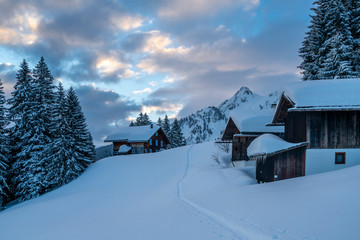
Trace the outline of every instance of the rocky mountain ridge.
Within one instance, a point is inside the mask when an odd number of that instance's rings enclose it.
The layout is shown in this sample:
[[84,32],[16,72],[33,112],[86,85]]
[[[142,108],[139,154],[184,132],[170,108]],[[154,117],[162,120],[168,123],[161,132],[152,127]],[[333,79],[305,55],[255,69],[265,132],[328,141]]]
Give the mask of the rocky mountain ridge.
[[266,96],[262,96],[252,92],[248,87],[241,87],[240,90],[235,93],[234,96],[220,103],[217,107],[211,106],[200,110],[186,117],[180,119],[179,123],[187,143],[188,144],[205,142],[220,139],[229,117],[231,111],[240,111],[246,114],[250,112],[267,110],[275,108],[277,102],[281,95],[280,91],[273,92]]

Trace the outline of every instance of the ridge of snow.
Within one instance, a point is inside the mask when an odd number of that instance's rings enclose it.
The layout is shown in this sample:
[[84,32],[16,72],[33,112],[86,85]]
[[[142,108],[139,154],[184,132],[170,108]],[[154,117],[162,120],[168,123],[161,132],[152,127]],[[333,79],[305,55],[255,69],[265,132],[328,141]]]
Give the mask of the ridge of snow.
[[255,139],[249,146],[247,149],[247,153],[249,157],[251,157],[259,155],[269,155],[279,151],[302,146],[305,143],[291,143],[286,141],[275,135],[271,134],[263,134]]

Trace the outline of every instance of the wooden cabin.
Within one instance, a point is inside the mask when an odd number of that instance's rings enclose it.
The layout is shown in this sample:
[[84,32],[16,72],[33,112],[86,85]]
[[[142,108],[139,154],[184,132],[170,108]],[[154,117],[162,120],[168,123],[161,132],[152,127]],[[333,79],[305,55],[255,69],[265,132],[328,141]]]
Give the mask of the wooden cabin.
[[163,131],[161,127],[152,125],[143,126],[123,127],[118,129],[118,133],[110,135],[106,138],[104,142],[113,142],[113,147],[114,155],[134,153],[136,154],[143,153],[148,153],[157,152],[167,148],[167,146],[170,142],[164,131]]
[[[272,125],[285,125],[285,140],[289,143],[308,143],[305,153],[305,175],[320,173],[360,164],[360,99],[359,95],[360,89],[360,79],[341,79],[337,80],[324,80],[300,82],[297,86],[290,90],[285,91],[282,95],[273,118]],[[271,167],[274,160],[260,160],[258,169]],[[295,155],[283,158],[283,161],[290,165]],[[297,161],[302,162],[303,156],[298,155]],[[263,176],[261,177],[267,180],[272,180],[270,178]]]
[[[273,126],[268,126],[272,119],[273,111],[259,111],[255,113],[245,112],[233,112],[231,113],[222,137],[222,141],[227,142],[232,142],[232,161],[248,161],[247,149],[251,142],[256,138],[261,135],[265,133],[272,133],[281,137],[284,135],[284,127],[279,125],[280,126],[271,125]],[[269,115],[259,115],[265,113]]]
[[254,140],[250,145],[248,149],[249,158],[255,160],[256,160],[256,178],[258,182],[269,182],[291,178],[303,176],[305,175],[305,153],[308,142],[296,143],[290,143],[272,134],[263,134]]

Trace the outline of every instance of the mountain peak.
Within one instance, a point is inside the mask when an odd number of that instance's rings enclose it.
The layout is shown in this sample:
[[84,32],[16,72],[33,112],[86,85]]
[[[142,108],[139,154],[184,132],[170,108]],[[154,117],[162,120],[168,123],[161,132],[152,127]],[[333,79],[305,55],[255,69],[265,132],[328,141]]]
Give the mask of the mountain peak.
[[222,112],[226,112],[227,110],[231,110],[235,108],[236,108],[243,103],[249,102],[249,100],[255,97],[254,93],[247,87],[242,86],[234,95],[234,96],[227,100],[226,100],[219,105],[218,107]]
[[240,90],[234,95],[240,95],[238,94],[247,95],[253,95],[253,92],[247,87],[244,86],[240,88]]

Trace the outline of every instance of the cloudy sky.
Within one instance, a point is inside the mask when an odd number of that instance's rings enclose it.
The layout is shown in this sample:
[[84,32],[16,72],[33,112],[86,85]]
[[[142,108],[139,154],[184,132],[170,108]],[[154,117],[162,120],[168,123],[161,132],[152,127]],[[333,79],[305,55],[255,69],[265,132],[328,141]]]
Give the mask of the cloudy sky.
[[26,59],[32,68],[43,55],[55,79],[63,82],[65,88],[73,86],[78,94],[97,146],[101,142],[103,137],[121,125],[128,125],[130,119],[136,117],[140,111],[147,112],[154,121],[166,114],[173,117],[182,117],[209,105],[217,105],[222,101],[230,97],[242,86],[247,86],[256,93],[266,94],[291,81],[299,79],[299,71],[297,67],[301,61],[297,53],[309,22],[313,0],[105,0],[0,0],[0,77],[5,85],[7,96],[12,91],[16,72],[22,59]]

